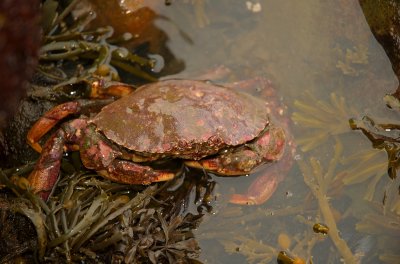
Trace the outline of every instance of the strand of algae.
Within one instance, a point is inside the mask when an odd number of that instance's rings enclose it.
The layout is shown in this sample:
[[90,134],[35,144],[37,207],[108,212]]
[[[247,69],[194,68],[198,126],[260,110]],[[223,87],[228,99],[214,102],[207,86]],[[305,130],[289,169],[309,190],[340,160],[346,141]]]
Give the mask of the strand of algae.
[[357,263],[357,259],[353,254],[347,244],[346,241],[341,238],[329,203],[329,199],[327,195],[327,188],[333,179],[334,167],[335,169],[342,151],[342,145],[337,139],[336,141],[334,156],[329,165],[327,172],[324,175],[320,162],[315,157],[311,157],[308,164],[302,160],[298,160],[298,163],[303,174],[305,183],[308,185],[318,202],[321,213],[323,216],[325,223],[329,228],[328,234],[337,249],[343,258],[346,264]]

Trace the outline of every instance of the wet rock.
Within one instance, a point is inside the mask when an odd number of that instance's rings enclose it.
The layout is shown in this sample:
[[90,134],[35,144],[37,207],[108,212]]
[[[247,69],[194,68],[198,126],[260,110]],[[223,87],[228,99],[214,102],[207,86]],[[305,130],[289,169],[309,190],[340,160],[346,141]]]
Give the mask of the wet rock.
[[[400,6],[400,2],[395,0],[359,0],[361,6],[363,10],[364,14],[373,34],[380,44],[382,45],[392,64],[393,69],[399,80],[400,80],[400,12],[399,14]],[[400,98],[400,85],[394,95],[398,98]]]
[[38,51],[40,43],[40,30],[39,21],[40,17],[39,12],[39,0],[32,1],[18,0],[2,0],[0,4],[0,78],[2,83],[0,87],[0,97],[2,102],[0,105],[0,129],[5,126],[6,121],[13,114],[17,107],[20,99],[25,93],[27,82],[30,78],[37,63]]
[[43,113],[55,104],[44,100],[39,102],[28,98],[23,100],[22,100],[13,118],[8,122],[8,126],[4,129],[2,138],[0,136],[0,145],[2,145],[3,150],[0,154],[0,166],[5,167],[11,167],[23,164],[33,160],[33,159],[39,155],[26,143],[26,137],[27,133],[34,121],[40,118]]
[[12,118],[25,92],[37,62],[41,36],[39,22],[40,17],[39,0],[32,1],[18,0],[2,0],[0,3],[0,75],[1,82],[0,89],[0,96],[1,100],[0,109],[0,157],[3,164],[7,162],[5,158],[10,154],[14,156],[13,150],[9,149],[5,151],[6,146],[3,144],[10,139],[6,140],[3,133],[8,121]]

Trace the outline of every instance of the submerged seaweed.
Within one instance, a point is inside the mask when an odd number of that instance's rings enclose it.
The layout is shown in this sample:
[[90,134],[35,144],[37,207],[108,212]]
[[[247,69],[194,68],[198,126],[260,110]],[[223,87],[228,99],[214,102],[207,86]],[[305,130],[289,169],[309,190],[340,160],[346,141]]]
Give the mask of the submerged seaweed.
[[[211,244],[213,248],[217,247],[229,254],[239,256],[247,263],[271,263],[278,258],[280,251],[284,250],[292,259],[296,259],[298,264],[303,257],[305,259],[312,256],[311,251],[317,240],[313,239],[312,235],[312,231],[299,234],[294,230],[290,230],[286,222],[289,219],[297,224],[299,221],[296,215],[303,213],[311,213],[302,205],[296,206],[289,206],[281,208],[274,208],[268,209],[262,206],[249,210],[249,208],[238,206],[228,206],[223,208],[220,213],[212,217],[206,215],[201,226],[201,232],[196,233],[196,237],[203,243],[207,245]],[[220,259],[207,259],[207,261],[219,263]],[[285,236],[285,241],[282,241],[282,236]],[[219,245],[213,246],[216,241]]]
[[[397,246],[392,246],[398,244],[398,238],[400,235],[400,224],[399,219],[400,211],[399,188],[399,178],[396,174],[400,164],[399,155],[400,157],[400,126],[394,121],[382,121],[376,122],[371,118],[365,115],[361,120],[353,119],[348,120],[352,129],[362,131],[372,143],[373,147],[375,148],[374,153],[387,152],[387,159],[380,158],[379,162],[375,159],[373,168],[368,174],[374,177],[370,185],[375,185],[382,176],[388,174],[390,179],[386,185],[383,197],[379,202],[372,200],[373,195],[372,191],[374,187],[369,187],[370,191],[368,191],[367,199],[369,203],[369,211],[365,213],[356,226],[357,231],[371,235],[380,235],[380,241],[381,247],[385,249],[383,253],[379,255],[379,259],[384,263],[395,263],[400,257]],[[392,108],[398,110],[398,100],[388,94],[385,99]],[[373,151],[368,152],[373,154]]]
[[331,137],[345,133],[350,131],[347,121],[349,117],[355,114],[356,112],[352,107],[347,105],[344,98],[339,96],[334,93],[330,93],[330,102],[326,102],[321,100],[317,100],[313,95],[308,94],[308,98],[312,100],[305,102],[295,99],[294,106],[297,110],[292,115],[292,119],[298,126],[309,129],[315,132],[308,132],[303,135],[296,138],[296,143],[300,146],[302,151],[306,152],[322,144]]
[[400,211],[400,201],[398,198],[398,187],[392,184],[387,190],[387,200],[383,208],[380,202],[371,201],[368,205],[369,210],[363,214],[363,216],[355,226],[357,231],[364,234],[367,234],[374,237],[379,235],[379,239],[380,247],[384,249],[379,255],[379,260],[385,263],[395,263],[400,257],[398,250],[398,239],[400,235],[400,223],[399,219]]
[[333,243],[344,260],[345,263],[355,263],[357,262],[356,258],[350,249],[345,240],[342,239],[333,214],[332,208],[329,201],[328,193],[330,185],[333,183],[336,167],[342,152],[342,146],[339,140],[337,141],[334,155],[325,173],[321,166],[320,161],[313,157],[309,158],[309,162],[301,160],[298,161],[303,174],[305,183],[308,185],[314,196],[317,200],[319,205],[319,209],[322,215],[324,222],[329,229],[329,232],[327,232]]
[[[228,254],[240,255],[249,263],[269,263],[278,258],[278,262],[285,258],[292,263],[305,263],[303,259],[311,260],[321,246],[326,247],[334,246],[336,250],[328,252],[324,256],[327,263],[335,263],[343,260],[347,263],[359,263],[364,260],[378,258],[384,261],[393,260],[397,253],[388,245],[396,243],[398,224],[397,216],[400,209],[400,201],[392,196],[397,191],[391,184],[387,190],[387,200],[383,212],[368,210],[370,204],[378,204],[373,196],[368,200],[360,199],[359,191],[343,193],[343,188],[352,185],[359,187],[358,183],[364,183],[367,179],[372,178],[370,185],[365,195],[369,196],[370,191],[375,192],[376,178],[380,179],[385,173],[382,169],[386,162],[382,162],[382,152],[363,151],[343,160],[343,147],[339,137],[334,137],[336,143],[328,164],[323,164],[327,161],[304,154],[297,160],[306,184],[311,190],[310,194],[298,205],[286,205],[286,207],[268,209],[260,207],[248,212],[244,207],[226,207],[221,213],[218,220],[214,220],[210,223],[207,218],[203,221],[201,234],[197,234],[197,238],[211,243],[217,241]],[[374,235],[380,235],[388,244],[385,251],[379,251],[377,256],[369,254],[374,247],[376,240]],[[379,160],[378,166],[365,166],[365,171],[359,165],[354,168],[348,165],[358,163],[359,159],[372,164]],[[295,230],[291,230],[288,221],[294,221],[293,225],[301,224],[306,226],[305,232],[299,233]],[[343,222],[355,221],[357,234],[353,229],[349,230]],[[336,198],[332,199],[334,195],[342,198],[345,203],[338,203]],[[349,168],[343,170],[342,161],[349,162],[344,164]],[[285,239],[281,242],[283,235]]]
[[366,181],[370,181],[365,191],[364,198],[369,201],[372,201],[375,195],[377,186],[380,181],[387,173],[387,160],[383,151],[376,150],[372,149],[361,149],[361,150],[343,159],[342,164],[348,167],[344,170],[339,180],[345,185],[350,185],[359,184]]
[[355,130],[360,130],[369,138],[372,143],[374,148],[383,149],[387,152],[388,160],[387,170],[389,175],[391,179],[395,179],[397,175],[397,171],[400,165],[400,125],[394,123],[382,123],[384,122],[376,123],[371,117],[366,116],[361,119],[362,120],[352,119],[349,120],[351,128]]
[[337,68],[341,70],[344,75],[354,76],[358,76],[366,70],[364,70],[359,66],[362,65],[368,64],[368,48],[362,45],[358,45],[360,46],[356,46],[351,49],[347,48],[345,52],[341,49],[337,47],[338,54],[341,59],[339,59],[336,65]]

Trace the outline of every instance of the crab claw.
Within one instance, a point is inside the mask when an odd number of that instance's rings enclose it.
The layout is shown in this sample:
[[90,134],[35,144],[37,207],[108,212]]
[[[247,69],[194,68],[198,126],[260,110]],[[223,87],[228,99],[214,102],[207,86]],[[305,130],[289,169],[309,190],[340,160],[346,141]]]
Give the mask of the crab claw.
[[34,169],[31,173],[28,178],[30,185],[34,192],[38,194],[43,200],[47,200],[47,199],[51,192],[58,178],[61,162],[63,152],[63,148],[65,139],[65,135],[63,130],[59,130],[50,137],[44,146],[43,153],[39,159]]
[[245,194],[233,194],[230,198],[230,203],[241,205],[259,205],[265,203],[272,195],[275,191],[282,177],[279,176],[277,171],[271,172],[269,171],[255,179],[249,187]]
[[[40,171],[36,170],[28,177],[29,183],[33,190],[42,200],[46,201],[48,198],[53,188],[53,187],[57,181],[58,177],[59,164],[52,166],[43,171]],[[56,174],[53,173],[56,172]]]
[[259,155],[255,152],[251,150],[242,149],[242,150],[218,156],[211,158],[207,158],[200,160],[195,161],[193,160],[189,161],[185,161],[185,165],[189,167],[201,169],[211,172],[215,173],[222,176],[238,176],[247,174],[251,172],[255,167],[259,165],[262,161]]
[[29,131],[27,135],[27,141],[30,146],[38,152],[40,153],[42,152],[42,148],[38,142],[38,141],[62,119],[71,114],[79,112],[80,106],[79,102],[75,101],[76,102],[70,102],[64,103],[53,108],[44,114],[32,127]]
[[293,157],[295,152],[295,148],[293,144],[291,138],[287,145],[288,149],[285,153],[280,161],[272,164],[264,171],[261,171],[262,175],[258,176],[251,184],[248,188],[247,192],[243,194],[233,194],[230,198],[230,202],[234,204],[245,205],[259,205],[265,203],[273,194],[276,190],[279,183],[283,180],[285,176],[291,168],[293,163]]
[[166,171],[161,171],[155,170],[150,167],[123,160],[114,160],[108,167],[102,170],[96,171],[105,178],[113,181],[122,183],[127,184],[140,184],[147,185],[156,182],[167,181],[173,179],[177,173]]

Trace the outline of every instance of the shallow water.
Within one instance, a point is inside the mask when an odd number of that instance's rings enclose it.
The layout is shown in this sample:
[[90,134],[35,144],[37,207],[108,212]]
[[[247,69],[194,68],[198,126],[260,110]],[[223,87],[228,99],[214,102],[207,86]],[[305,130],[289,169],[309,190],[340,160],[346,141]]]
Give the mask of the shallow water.
[[[279,251],[284,250],[290,254],[315,263],[338,263],[342,260],[345,249],[336,246],[329,236],[312,232],[313,223],[328,223],[327,217],[333,217],[339,231],[339,239],[344,241],[351,254],[350,261],[366,263],[396,263],[395,246],[399,244],[399,197],[395,194],[398,183],[390,181],[386,171],[386,154],[372,149],[370,142],[359,131],[351,131],[348,125],[348,118],[366,115],[376,117],[395,118],[396,114],[386,108],[381,98],[396,89],[397,81],[386,54],[374,38],[357,1],[332,1],[312,0],[307,2],[270,0],[250,1],[226,1],[193,1],[193,5],[177,1],[157,11],[169,19],[156,20],[156,25],[168,35],[167,46],[177,59],[184,62],[185,70],[171,77],[190,77],[222,64],[233,71],[227,78],[232,81],[262,76],[271,80],[282,100],[288,108],[287,114],[297,148],[296,162],[271,199],[261,206],[246,207],[227,204],[226,198],[230,193],[244,191],[254,175],[236,178],[212,177],[217,182],[216,201],[212,202],[213,212],[207,216],[196,232],[202,249],[201,260],[207,263],[274,263]],[[304,179],[307,173],[320,192],[320,200],[316,199]],[[385,190],[389,197],[385,207],[382,203]],[[321,175],[321,180],[317,180],[314,175]]]
[[[148,1],[160,16],[155,22],[156,30],[151,29],[166,40],[165,47],[157,47],[165,57],[165,72],[179,72],[175,75],[169,74],[162,78],[195,78],[222,65],[232,71],[217,82],[231,82],[259,77],[270,79],[275,88],[279,101],[287,106],[284,114],[290,126],[288,133],[292,134],[297,148],[292,167],[284,169],[285,177],[270,200],[259,206],[238,206],[227,203],[230,194],[245,191],[253,179],[268,170],[244,177],[230,178],[211,176],[216,183],[215,198],[210,204],[212,211],[205,214],[203,222],[196,231],[196,237],[200,244],[202,252],[199,259],[205,263],[276,263],[277,254],[283,250],[293,257],[316,263],[339,263],[343,260],[347,263],[398,263],[397,246],[400,242],[400,205],[398,193],[399,179],[391,182],[386,171],[386,153],[374,150],[366,137],[358,131],[350,131],[348,118],[367,116],[396,119],[397,114],[386,107],[382,99],[385,94],[395,91],[398,83],[386,54],[373,36],[357,1],[336,0],[332,1],[315,0],[303,1],[255,0],[249,1],[209,0],[175,1],[169,6],[157,5],[158,0]],[[314,232],[312,226],[318,222],[329,227],[328,235]],[[190,209],[196,210],[197,204],[190,204]],[[160,60],[157,68],[162,68],[163,64]],[[154,58],[162,58],[155,53]]]

